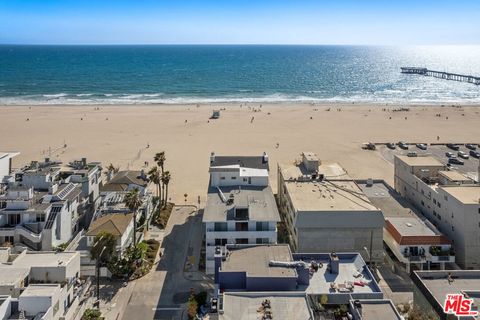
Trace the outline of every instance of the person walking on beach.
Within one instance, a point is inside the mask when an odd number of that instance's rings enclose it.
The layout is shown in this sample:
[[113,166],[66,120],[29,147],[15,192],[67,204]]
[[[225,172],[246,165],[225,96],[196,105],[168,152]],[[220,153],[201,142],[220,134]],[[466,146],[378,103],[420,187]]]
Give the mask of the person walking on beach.
[[254,116],[252,116],[251,121],[252,124],[254,120]]

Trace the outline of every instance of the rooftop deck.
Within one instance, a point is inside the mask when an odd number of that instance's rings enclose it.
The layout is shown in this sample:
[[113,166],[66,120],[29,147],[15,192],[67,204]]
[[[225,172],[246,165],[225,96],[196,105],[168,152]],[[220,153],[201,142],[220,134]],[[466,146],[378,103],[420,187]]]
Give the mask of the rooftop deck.
[[[217,188],[213,187],[209,188],[206,204],[203,217],[203,222],[218,222],[230,220],[235,220],[235,208],[248,209],[248,220],[257,221],[281,221],[271,187],[241,187],[235,186],[233,187],[221,187]],[[224,198],[222,200],[222,193]]]
[[263,312],[262,302],[266,300],[270,302],[270,309],[275,319],[292,320],[307,320],[311,319],[310,313],[305,296],[295,296],[282,293],[274,294],[266,294],[258,293],[254,294],[248,293],[225,293],[223,297],[223,314],[218,315],[220,320],[256,320],[261,319]]
[[294,268],[272,266],[268,265],[271,260],[288,262],[292,261],[292,255],[288,245],[274,245],[272,246],[265,245],[261,246],[242,247],[240,245],[237,250],[229,248],[229,253],[226,259],[222,264],[221,270],[226,272],[245,271],[250,276],[273,277],[296,277],[297,273]]

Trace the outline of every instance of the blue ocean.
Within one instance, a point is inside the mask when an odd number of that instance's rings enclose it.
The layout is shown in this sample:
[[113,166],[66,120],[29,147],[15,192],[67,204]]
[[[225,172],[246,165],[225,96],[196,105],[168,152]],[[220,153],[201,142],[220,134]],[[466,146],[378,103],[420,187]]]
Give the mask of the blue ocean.
[[22,46],[0,45],[0,104],[6,105],[25,104],[126,104],[240,102],[284,102],[289,101],[314,102],[430,103],[480,103],[480,86],[416,75],[400,74],[400,66],[426,67],[430,69],[480,76],[480,46],[377,47],[371,46],[285,46],[195,45],[171,46],[167,45],[151,46]]

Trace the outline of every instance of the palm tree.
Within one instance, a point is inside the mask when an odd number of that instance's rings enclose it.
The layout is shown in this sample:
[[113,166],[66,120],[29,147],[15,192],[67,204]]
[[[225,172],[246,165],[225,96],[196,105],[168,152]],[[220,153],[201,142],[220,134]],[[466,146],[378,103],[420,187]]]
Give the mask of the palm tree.
[[106,170],[105,174],[108,180],[110,179],[110,175],[113,173],[114,174],[118,172],[119,170],[119,168],[114,166],[111,162],[107,167]]
[[[154,160],[160,168],[161,170],[160,178],[163,175],[164,171],[164,165],[166,160],[165,153],[163,150],[162,152],[156,153],[154,157]],[[160,195],[161,193],[160,200],[160,204],[163,204],[163,201],[165,201],[162,196],[163,194],[162,189],[163,191],[163,186],[161,183],[160,188]]]
[[168,185],[170,181],[171,177],[169,171],[165,171],[162,175],[161,179],[163,184],[165,187],[165,195],[164,199],[165,199],[164,207],[168,206],[167,205],[168,195]]
[[142,200],[138,189],[134,188],[125,195],[124,201],[125,205],[133,212],[134,218],[133,242],[134,246],[136,246],[136,240],[137,218],[137,212],[139,208],[142,204]]
[[154,166],[149,170],[148,175],[149,180],[154,183],[157,187],[157,197],[160,197],[160,184],[161,180],[159,171],[157,166]]

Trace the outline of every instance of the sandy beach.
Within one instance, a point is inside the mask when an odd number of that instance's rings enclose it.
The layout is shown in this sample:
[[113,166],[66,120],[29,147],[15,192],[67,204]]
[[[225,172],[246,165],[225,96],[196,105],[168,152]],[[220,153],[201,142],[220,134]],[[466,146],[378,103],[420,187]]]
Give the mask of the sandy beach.
[[[441,142],[479,142],[480,130],[480,108],[476,106],[408,106],[409,111],[396,111],[402,106],[360,105],[344,105],[340,104],[324,105],[292,104],[264,104],[260,109],[259,104],[235,105],[197,105],[73,106],[0,106],[0,151],[20,151],[20,155],[14,158],[13,165],[18,168],[32,160],[48,157],[66,162],[86,156],[89,161],[101,161],[105,166],[111,163],[121,168],[142,169],[147,160],[152,167],[154,153],[164,150],[167,158],[166,167],[172,174],[170,189],[172,201],[184,202],[184,193],[188,194],[188,203],[195,203],[199,195],[203,203],[208,182],[209,155],[213,151],[219,154],[238,154],[253,155],[268,152],[271,163],[271,185],[276,190],[276,163],[292,162],[303,150],[314,151],[322,160],[338,162],[355,178],[381,178],[393,182],[393,166],[377,153],[361,150],[361,144],[366,141],[379,142],[394,141],[437,142],[438,135]],[[220,119],[214,120],[209,119],[213,109],[223,108]]]

